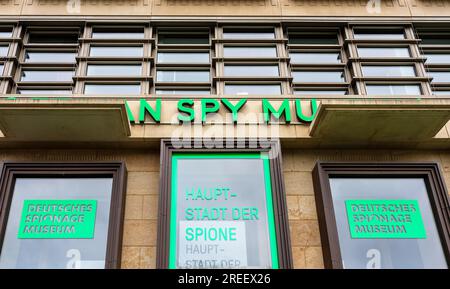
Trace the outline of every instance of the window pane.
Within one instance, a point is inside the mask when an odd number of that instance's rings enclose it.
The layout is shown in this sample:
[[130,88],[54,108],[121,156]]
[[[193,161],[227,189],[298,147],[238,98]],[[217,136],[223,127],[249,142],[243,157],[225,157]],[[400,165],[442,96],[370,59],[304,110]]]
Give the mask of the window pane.
[[210,78],[209,71],[185,71],[159,70],[161,71],[157,71],[157,81],[160,82],[209,82]]
[[424,34],[420,35],[420,39],[422,40],[421,44],[428,45],[450,45],[450,34],[429,35],[422,35]]
[[291,62],[295,64],[310,63],[341,63],[340,54],[339,52],[321,52],[317,53],[313,52],[292,52],[291,54],[290,52]]
[[224,57],[232,57],[253,58],[257,58],[261,57],[264,58],[277,57],[276,47],[224,47]]
[[69,89],[65,90],[61,90],[57,89],[53,90],[47,89],[18,89],[17,92],[18,94],[35,95],[67,95],[72,94],[72,90]]
[[316,34],[318,35],[310,34],[290,34],[289,39],[289,44],[318,44],[331,45],[335,45],[339,44],[338,37],[337,39],[337,34]]
[[54,82],[70,82],[72,81],[73,71],[47,71],[35,70],[31,70],[29,71],[23,71],[22,74],[21,81],[34,81],[41,82],[39,81]]
[[266,31],[244,31],[228,30],[224,30],[223,37],[225,39],[275,39],[275,34],[273,29]]
[[200,95],[209,95],[211,91],[207,90],[195,90],[171,89],[157,89],[156,92],[156,94],[175,95],[193,95],[191,96]]
[[12,31],[0,31],[0,38],[11,38],[12,36]]
[[227,76],[279,76],[279,72],[278,65],[267,65],[265,66],[261,65],[257,65],[249,66],[251,65],[243,66],[229,65],[225,65],[224,70],[224,75]]
[[393,31],[375,31],[371,30],[355,29],[354,32],[354,38],[357,39],[373,39],[388,40],[405,39],[405,36],[403,30]]
[[114,31],[116,32],[111,31],[107,31],[95,30],[92,33],[92,38],[95,39],[143,39],[144,37],[144,31],[143,29],[139,30],[123,31]]
[[1,63],[0,66],[0,75],[3,75],[4,64]]
[[207,52],[184,53],[173,52],[159,52],[157,56],[157,62],[160,63],[209,63],[209,53]]
[[366,87],[368,95],[419,95],[421,94],[421,90],[419,85],[372,85],[368,84],[370,85],[366,85]]
[[[339,241],[344,268],[379,268],[383,269],[396,268],[447,268],[445,257],[429,199],[425,181],[421,178],[331,178],[330,183]],[[396,229],[402,229],[408,225],[417,227],[416,230],[422,230],[426,238],[406,238],[406,234]],[[383,232],[383,236],[364,237],[376,231]],[[355,230],[362,232],[360,237],[355,236]],[[403,234],[398,237],[387,237],[395,234]],[[407,221],[401,220],[414,220],[414,225]],[[418,216],[420,222],[412,216]],[[393,225],[402,223],[405,225]],[[395,216],[396,220],[391,219]]]
[[347,94],[347,90],[296,90],[295,89],[294,94],[309,95],[345,95]]
[[84,93],[87,94],[131,94],[135,95],[140,94],[140,85],[138,84],[85,84],[85,89]]
[[90,76],[128,76],[140,76],[141,74],[141,65],[88,65],[87,75]]
[[118,47],[93,46],[92,46],[90,48],[90,56],[101,57],[113,56],[114,57],[142,57],[143,55],[143,48],[142,46],[138,47],[126,47],[122,46]]
[[209,44],[209,34],[193,34],[191,35],[188,33],[184,34],[159,34],[158,37],[158,43],[161,44]]
[[345,82],[343,74],[343,72],[339,71],[294,71],[293,70],[292,75],[294,79],[294,82],[305,82],[303,83],[312,82]]
[[360,57],[410,57],[409,50],[408,48],[398,48],[376,47],[358,47],[358,53]]
[[63,44],[77,44],[78,42],[78,34],[72,33],[42,33],[32,32],[29,36],[29,43],[44,44],[52,44],[56,43]]
[[7,45],[4,45],[0,46],[0,57],[3,57],[7,56],[8,52],[8,47]]
[[450,53],[444,54],[446,53],[427,53],[425,56],[427,57],[426,62],[428,64],[450,64]]
[[397,77],[405,77],[409,76],[412,77],[416,76],[414,66],[362,66],[363,75],[369,77],[373,76],[374,77],[390,76]]
[[234,95],[260,94],[263,95],[277,95],[281,94],[281,86],[277,84],[260,84],[262,85],[254,84],[255,85],[249,84],[225,84],[225,94]]
[[[73,268],[74,262],[78,261],[80,268],[105,268],[106,249],[112,188],[113,180],[108,178],[33,178],[19,177],[15,180],[12,199],[0,261],[0,268]],[[86,231],[73,229],[64,223],[46,221],[42,221],[42,226],[34,225],[40,221],[23,221],[22,217],[37,219],[42,218],[51,218],[55,219],[66,214],[74,220],[68,224],[81,223],[72,226],[81,227],[87,226]],[[51,230],[53,238],[46,238],[34,239],[34,235],[45,236],[45,230]],[[74,235],[81,232],[86,235],[82,239]],[[81,220],[80,216],[87,217]],[[55,238],[57,234],[62,237]]]
[[[258,154],[244,154],[239,157],[228,157],[222,153],[219,158],[213,155],[203,154],[201,158],[189,157],[179,154],[173,157],[172,162],[173,173],[178,178],[173,188],[172,196],[176,196],[177,200],[173,202],[175,210],[172,216],[176,221],[171,228],[171,232],[177,232],[175,236],[176,249],[174,266],[178,268],[272,268],[272,255],[277,248],[273,241],[275,231],[269,229],[274,220],[267,212],[272,211],[267,183],[270,182],[270,174],[269,163],[260,158]],[[205,236],[210,236],[217,232],[223,237],[217,238],[198,238],[192,239],[188,236],[193,229],[205,231]],[[197,253],[192,248],[206,248],[205,246],[219,246],[218,254],[214,252],[202,254]],[[213,199],[208,197],[213,190],[223,191],[223,195]],[[248,217],[237,217],[240,210],[252,212]],[[218,213],[219,217],[205,218],[206,214],[213,216],[218,209],[223,213]],[[231,243],[227,233],[228,229],[234,231]],[[204,192],[204,198],[196,192]],[[231,197],[224,196],[229,193]],[[216,207],[220,204],[221,209]]]
[[450,72],[438,71],[432,71],[427,73],[433,78],[432,82],[434,83],[439,82],[450,82]]
[[450,96],[450,90],[444,91],[446,90],[442,90],[438,91],[433,91],[433,95],[442,96]]
[[25,57],[25,62],[32,62],[65,63],[75,63],[76,61],[76,55],[78,55],[74,52],[43,52],[27,51]]

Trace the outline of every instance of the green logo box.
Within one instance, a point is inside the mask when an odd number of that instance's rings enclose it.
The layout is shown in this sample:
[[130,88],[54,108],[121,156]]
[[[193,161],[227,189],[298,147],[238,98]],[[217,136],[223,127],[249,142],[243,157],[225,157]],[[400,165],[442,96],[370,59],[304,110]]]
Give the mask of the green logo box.
[[426,233],[417,200],[346,200],[345,202],[351,238],[362,239],[378,238],[391,239],[421,239],[426,238]]
[[97,200],[25,200],[23,206],[22,214],[18,234],[18,239],[92,239],[94,235],[97,204]]

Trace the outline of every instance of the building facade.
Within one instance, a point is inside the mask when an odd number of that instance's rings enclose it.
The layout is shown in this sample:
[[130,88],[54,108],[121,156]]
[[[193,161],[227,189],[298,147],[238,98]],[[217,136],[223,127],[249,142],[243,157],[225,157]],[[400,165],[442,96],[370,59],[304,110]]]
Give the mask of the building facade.
[[450,2],[433,0],[109,0],[0,0],[0,151],[2,166],[0,178],[0,268],[447,268],[450,263],[450,209],[448,192],[450,183]]

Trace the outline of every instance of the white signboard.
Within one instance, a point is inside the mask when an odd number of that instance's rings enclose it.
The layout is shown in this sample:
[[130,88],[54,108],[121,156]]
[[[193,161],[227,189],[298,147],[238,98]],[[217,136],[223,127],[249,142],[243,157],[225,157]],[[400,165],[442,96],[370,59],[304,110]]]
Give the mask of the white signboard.
[[180,221],[179,226],[179,251],[178,268],[239,268],[247,266],[246,233],[245,226],[245,222],[241,221]]

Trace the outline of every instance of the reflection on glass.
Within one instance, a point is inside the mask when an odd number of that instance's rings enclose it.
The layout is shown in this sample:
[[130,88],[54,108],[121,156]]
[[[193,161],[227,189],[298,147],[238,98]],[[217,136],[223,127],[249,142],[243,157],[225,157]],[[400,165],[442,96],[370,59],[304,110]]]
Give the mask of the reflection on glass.
[[98,46],[91,46],[90,49],[90,56],[101,57],[106,57],[110,56],[115,57],[142,57],[143,55],[143,47],[141,46],[127,46],[129,47],[123,46],[116,47]]
[[78,35],[79,34],[70,32],[68,33],[47,33],[31,32],[29,36],[28,42],[30,43],[37,44],[77,44],[78,42]]
[[290,54],[291,62],[295,64],[301,64],[305,63],[309,64],[318,63],[341,63],[340,54],[339,52],[293,52],[291,53]]
[[4,45],[0,46],[0,57],[3,57],[7,56],[8,52],[8,47],[7,45]]
[[450,53],[426,53],[426,63],[429,64],[450,64]]
[[85,89],[84,93],[87,94],[131,94],[136,95],[140,94],[140,85],[138,84],[85,84]]
[[399,84],[391,85],[382,85],[368,84],[367,86],[366,84],[367,94],[370,95],[420,95],[421,93],[420,85],[403,85]]
[[299,34],[291,33],[289,36],[289,44],[315,45],[335,45],[339,44],[338,37],[337,39],[337,34],[333,33],[334,34],[320,34],[322,33],[314,34]]
[[157,81],[160,82],[209,82],[210,78],[209,71],[186,71],[182,70],[178,71],[172,70],[160,70],[158,71],[157,72]]
[[0,38],[11,38],[12,36],[12,31],[0,31]]
[[294,94],[305,95],[345,95],[347,94],[347,90],[296,90],[295,89]]
[[18,94],[35,95],[70,95],[72,92],[72,90],[68,89],[60,90],[62,89],[18,89],[17,92]]
[[450,96],[450,90],[435,90],[437,91],[433,91],[433,95],[440,96]]
[[281,93],[281,85],[277,84],[225,84],[225,94],[230,95],[253,95],[257,94],[264,95],[280,95]]
[[354,29],[354,38],[357,39],[374,39],[379,40],[394,40],[405,39],[405,36],[403,30],[391,31],[379,31],[358,29]]
[[134,76],[140,76],[141,74],[141,65],[94,65],[90,64],[88,65],[87,74],[89,76],[127,76],[125,77]]
[[397,77],[412,77],[416,76],[414,66],[411,65],[407,66],[375,66],[363,65],[362,67],[363,75],[367,77],[384,77],[388,76]]
[[58,63],[72,63],[76,62],[76,55],[78,55],[74,52],[45,52],[31,51],[27,51],[25,55],[25,62],[29,63],[30,62],[37,62]]
[[187,53],[181,52],[159,52],[157,56],[157,62],[160,63],[209,63],[209,53],[207,52],[192,52]]
[[313,82],[345,82],[344,76],[342,71],[294,71],[293,70],[292,75],[294,79],[294,82],[300,82],[304,83]]
[[[340,247],[344,268],[377,268],[388,269],[436,268],[447,268],[446,262],[430,203],[428,198],[427,187],[424,180],[420,178],[331,178],[330,183]],[[348,218],[345,204],[345,200],[417,200],[426,233],[426,238],[414,239],[371,238],[361,239],[351,237]],[[381,213],[377,216],[371,215],[377,218],[382,218]],[[381,222],[387,227],[389,223]]]
[[277,57],[276,47],[230,47],[226,46],[225,48],[224,46],[224,57],[232,57],[253,58],[266,58]]
[[54,70],[50,71],[36,70],[23,70],[22,73],[21,81],[34,81],[39,82],[43,81],[54,82],[70,82],[72,81],[73,71],[66,71]]
[[410,57],[409,49],[405,47],[358,47],[358,53],[360,57]]
[[[112,178],[34,178],[18,177],[15,182],[10,210],[0,260],[0,268],[57,268],[61,269],[70,268],[105,268],[105,262],[112,186]],[[22,214],[23,205],[25,200],[95,200],[97,204],[94,237],[90,239],[18,239],[18,232]]]
[[450,81],[450,72],[446,71],[430,71],[428,72],[429,76],[433,77],[432,82],[434,83],[438,82],[442,82],[449,83]]
[[227,76],[250,76],[248,77],[257,76],[279,76],[279,72],[278,65],[225,65],[224,68],[224,75]]

